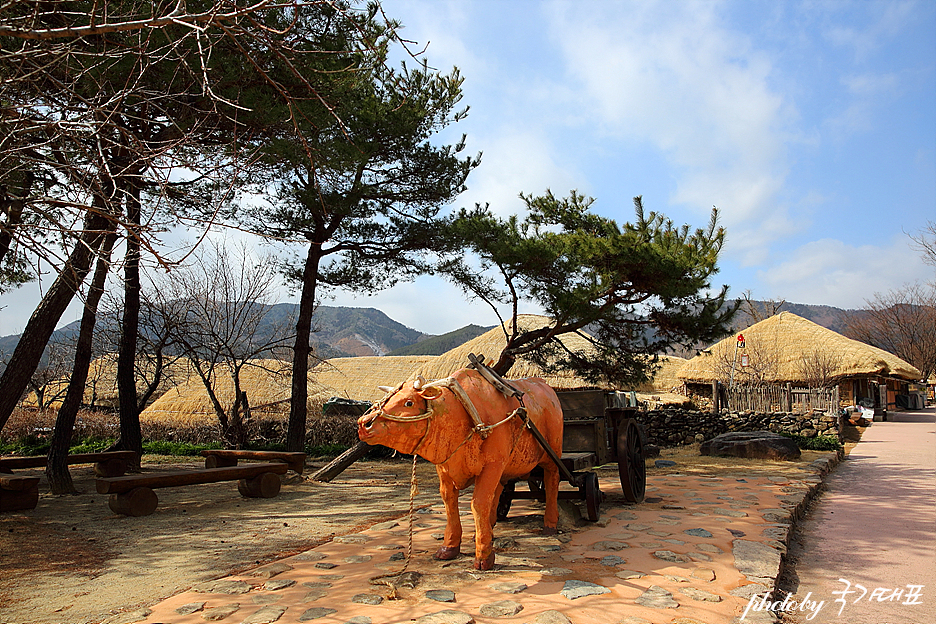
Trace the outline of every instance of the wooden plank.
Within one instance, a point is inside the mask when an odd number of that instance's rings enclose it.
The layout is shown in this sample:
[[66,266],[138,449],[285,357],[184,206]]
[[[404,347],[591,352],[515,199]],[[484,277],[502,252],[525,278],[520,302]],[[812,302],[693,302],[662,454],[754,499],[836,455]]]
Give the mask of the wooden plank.
[[596,457],[593,453],[587,452],[563,452],[561,458],[563,463],[570,471],[575,472],[586,470],[594,466]]
[[0,489],[11,491],[24,491],[29,489],[38,485],[41,477],[33,476],[0,476]]
[[280,462],[246,464],[237,466],[178,471],[144,475],[131,475],[116,477],[96,479],[96,489],[99,494],[110,494],[127,492],[137,487],[147,487],[152,489],[166,487],[173,487],[197,484],[253,478],[266,472],[277,474],[285,474],[288,470],[287,464]]
[[[112,459],[118,459],[126,461],[134,461],[137,454],[133,451],[110,451],[108,452],[74,454],[67,456],[67,463],[70,465],[103,462]],[[15,469],[41,467],[45,467],[47,463],[47,456],[19,456],[17,457],[10,457],[0,458],[0,468]]]
[[561,391],[557,393],[563,412],[563,420],[599,419],[603,418],[606,405],[606,392],[601,390],[588,390],[584,391]]
[[[34,509],[37,505],[39,498],[39,477],[1,477],[0,482],[0,512],[16,511]],[[6,486],[1,484],[6,481]]]
[[306,454],[301,452],[260,451],[252,450],[218,449],[207,449],[200,453],[207,458],[214,457],[225,459],[231,459],[235,460],[240,459],[268,461],[282,461],[288,464],[289,468],[294,471],[301,474],[304,469]]

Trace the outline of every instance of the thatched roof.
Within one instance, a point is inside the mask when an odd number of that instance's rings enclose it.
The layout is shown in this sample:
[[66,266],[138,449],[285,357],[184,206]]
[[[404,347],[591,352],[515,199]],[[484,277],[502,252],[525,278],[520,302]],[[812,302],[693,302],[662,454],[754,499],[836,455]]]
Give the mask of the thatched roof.
[[[422,366],[418,372],[428,379],[438,379],[446,377],[468,365],[468,354],[483,355],[490,365],[498,357],[506,344],[504,327],[510,327],[511,320],[451,350]],[[609,384],[597,384],[587,381],[568,370],[547,375],[540,367],[519,358],[509,371],[508,378],[541,377],[556,390],[575,390],[594,389],[621,390]],[[660,367],[652,381],[633,389],[639,392],[664,393],[681,384],[676,375],[687,360],[673,356],[660,356]],[[592,347],[588,340],[576,334],[570,333],[559,336],[559,341],[571,350],[588,352]],[[531,330],[546,326],[552,319],[539,315],[519,315],[517,320],[522,330]]]
[[[479,336],[447,352],[422,366],[418,372],[427,379],[439,379],[447,377],[456,371],[468,366],[468,354],[483,355],[488,364],[493,364],[493,359],[499,356],[507,343],[503,327],[510,327],[511,321],[507,321],[503,326],[498,326]],[[513,379],[532,377],[541,377],[556,390],[593,389],[599,387],[569,372],[546,375],[541,368],[522,359],[517,359],[506,377]],[[526,330],[540,328],[551,322],[548,317],[537,315],[519,315],[518,322],[521,329]],[[571,349],[580,350],[590,347],[588,341],[574,334],[566,334],[560,337],[560,341]]]
[[332,395],[362,401],[376,401],[384,396],[384,392],[378,389],[378,386],[394,386],[413,377],[418,369],[440,357],[429,355],[418,356],[372,356],[335,358],[327,360],[314,368],[310,375],[319,385],[331,389]]
[[[117,384],[117,353],[109,353],[94,359],[90,364],[83,400],[85,404],[93,404],[98,407],[117,407],[119,403]],[[164,369],[159,387],[154,394],[155,399],[181,381],[187,379],[192,374],[189,360],[182,358]],[[56,408],[60,407],[71,376],[65,376],[48,384],[45,393],[46,398],[58,396],[50,405]],[[27,406],[34,406],[38,403],[35,393],[31,391],[22,403]],[[137,393],[145,391],[145,382],[141,379],[137,379]],[[154,370],[148,366],[147,375],[151,377]],[[144,361],[137,364],[146,366],[148,362]]]
[[[240,374],[241,389],[247,394],[251,409],[269,409],[288,412],[291,392],[291,363],[277,360],[257,360],[244,367]],[[166,392],[141,413],[140,417],[143,422],[194,417],[215,417],[215,412],[203,383],[197,375],[192,375],[185,381]],[[214,392],[223,406],[227,409],[234,403],[234,387],[230,376],[221,371],[214,383]],[[309,404],[324,400],[331,396],[330,389],[320,385],[310,377],[309,387]]]
[[[733,364],[735,382],[763,381],[772,383],[804,382],[819,368],[827,379],[861,376],[895,377],[907,380],[919,379],[921,374],[918,369],[890,353],[851,339],[789,312],[782,312],[742,330],[745,341],[745,349],[737,349],[737,334],[726,338],[687,362],[678,375],[681,380],[693,382],[727,381]],[[741,353],[747,353],[750,366],[741,367]]]
[[660,355],[658,361],[658,368],[652,380],[635,389],[637,392],[648,393],[667,393],[673,389],[682,385],[683,381],[678,376],[688,360],[675,356],[670,356]]
[[[375,401],[384,395],[377,385],[393,386],[411,377],[418,367],[437,356],[336,357],[323,362],[310,371],[308,384],[310,415],[317,414],[322,403],[335,396],[364,401]],[[242,370],[241,387],[247,394],[252,409],[276,412],[288,412],[291,393],[291,363],[273,360],[260,360]],[[197,376],[193,376],[167,392],[141,414],[141,420],[147,421],[199,417],[214,417],[214,411],[202,381]],[[233,383],[227,375],[219,375],[215,384],[215,392],[225,409],[234,403]]]

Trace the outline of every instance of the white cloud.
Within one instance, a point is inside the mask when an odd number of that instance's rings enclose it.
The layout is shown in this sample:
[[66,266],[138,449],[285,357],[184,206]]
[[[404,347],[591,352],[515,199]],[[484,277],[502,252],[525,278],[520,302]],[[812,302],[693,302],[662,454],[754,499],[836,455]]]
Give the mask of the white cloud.
[[[759,278],[771,291],[768,295],[799,303],[821,304],[847,308],[859,308],[876,293],[889,291],[911,282],[932,279],[932,271],[923,264],[918,254],[910,248],[906,237],[897,237],[888,245],[852,245],[836,239],[823,239],[810,242],[788,253],[790,259],[759,273]],[[767,297],[768,293],[756,293]]]
[[555,17],[571,80],[582,84],[582,105],[593,107],[609,131],[625,140],[649,143],[661,151],[672,164],[677,187],[670,201],[706,213],[714,203],[724,210],[725,223],[731,226],[758,218],[774,209],[776,193],[783,185],[787,171],[785,142],[790,134],[791,105],[770,88],[771,60],[756,49],[746,35],[725,27],[716,3],[665,3],[605,4],[586,14],[562,3]]
[[497,136],[481,136],[476,142],[483,150],[482,165],[471,174],[468,181],[469,190],[457,199],[457,206],[473,207],[475,203],[490,203],[491,211],[502,216],[522,212],[524,205],[518,196],[521,191],[526,194],[541,195],[549,187],[557,196],[563,196],[585,177],[570,163],[556,162],[558,150],[546,136],[533,130],[518,130]]

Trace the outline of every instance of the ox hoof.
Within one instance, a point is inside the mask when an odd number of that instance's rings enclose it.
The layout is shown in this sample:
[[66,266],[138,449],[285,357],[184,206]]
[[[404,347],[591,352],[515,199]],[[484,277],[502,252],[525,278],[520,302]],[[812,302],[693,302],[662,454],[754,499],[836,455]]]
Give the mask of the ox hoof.
[[480,559],[476,558],[474,562],[474,567],[475,569],[484,571],[493,569],[495,560],[495,553],[492,552],[488,557],[484,559]]
[[558,534],[558,531],[556,527],[545,527],[543,531],[543,535],[549,535],[549,536]]
[[440,560],[450,560],[454,559],[459,556],[460,552],[460,547],[442,547],[437,550],[434,556],[435,559]]

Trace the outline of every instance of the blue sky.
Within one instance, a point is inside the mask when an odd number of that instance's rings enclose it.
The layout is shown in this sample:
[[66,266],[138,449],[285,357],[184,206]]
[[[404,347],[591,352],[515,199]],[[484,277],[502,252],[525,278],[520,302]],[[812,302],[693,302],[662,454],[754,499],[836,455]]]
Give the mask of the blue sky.
[[[713,285],[728,284],[736,297],[749,289],[755,298],[856,308],[874,295],[910,282],[935,278],[907,237],[936,217],[936,3],[930,1],[685,1],[381,0],[387,15],[403,21],[407,38],[428,46],[429,65],[446,72],[456,65],[464,75],[464,101],[471,113],[441,137],[450,142],[467,133],[469,153],[483,152],[482,163],[467,180],[469,189],[452,204],[453,209],[484,202],[503,215],[522,211],[518,193],[566,195],[572,188],[595,198],[594,211],[622,222],[633,219],[632,196],[643,195],[645,209],[662,212],[679,224],[706,226],[711,206],[717,206],[728,237]],[[443,333],[470,323],[489,325],[498,321],[489,309],[466,302],[460,292],[439,280],[424,278],[368,298],[339,293],[324,304],[378,307],[394,319],[427,333]],[[26,291],[0,301],[0,336],[20,331],[32,310]],[[79,318],[74,308],[62,323]]]

